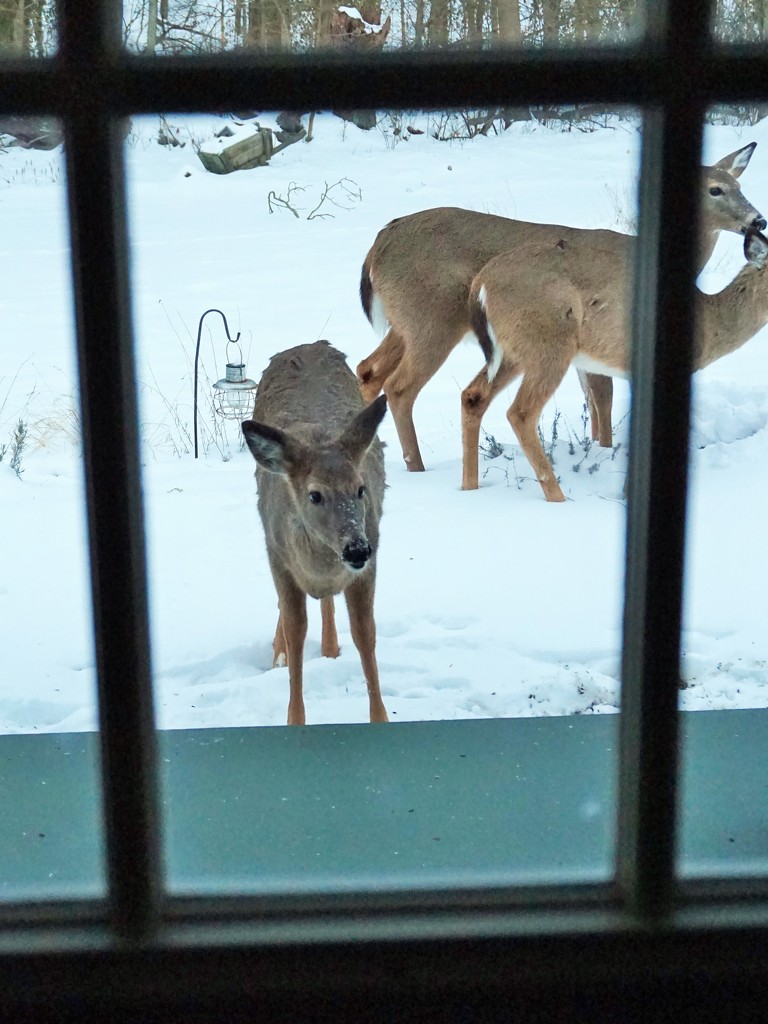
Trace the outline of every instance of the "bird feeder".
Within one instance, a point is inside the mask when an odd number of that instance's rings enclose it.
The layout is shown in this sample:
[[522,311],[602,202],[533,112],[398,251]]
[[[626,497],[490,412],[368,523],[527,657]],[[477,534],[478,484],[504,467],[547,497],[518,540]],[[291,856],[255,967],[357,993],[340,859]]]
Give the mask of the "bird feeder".
[[214,396],[214,408],[219,415],[226,419],[241,421],[249,417],[253,408],[255,396],[256,383],[245,375],[246,368],[242,358],[242,353],[236,341],[227,343],[228,350],[231,345],[237,345],[240,362],[226,362],[225,377],[213,384]]

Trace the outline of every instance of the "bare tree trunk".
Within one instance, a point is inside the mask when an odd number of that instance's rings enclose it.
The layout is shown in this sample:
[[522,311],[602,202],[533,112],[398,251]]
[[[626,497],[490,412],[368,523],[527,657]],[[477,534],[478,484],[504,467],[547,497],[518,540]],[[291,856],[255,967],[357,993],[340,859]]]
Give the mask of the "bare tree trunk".
[[579,0],[575,7],[575,23],[576,41],[584,43],[597,42],[600,34],[599,0]]
[[483,34],[486,6],[486,0],[476,0],[474,12],[474,24],[470,26],[471,38],[473,42],[480,43],[483,38]]
[[425,23],[424,16],[424,0],[415,0],[415,14],[414,37],[414,44],[416,48],[422,48],[424,44]]
[[262,46],[267,49],[284,48],[290,48],[290,0],[262,0],[262,27],[261,34]]
[[497,0],[498,26],[498,32],[500,40],[507,43],[517,44],[521,43],[521,25],[519,0]]
[[147,39],[145,49],[145,53],[150,54],[155,54],[157,46],[158,12],[157,0],[148,0]]
[[290,0],[249,0],[248,8],[249,22],[246,43],[264,49],[274,49],[286,45],[290,39]]
[[14,54],[26,54],[25,41],[25,0],[17,0],[12,31],[11,49]]
[[467,41],[475,44],[479,43],[482,39],[483,0],[464,0],[464,36]]
[[44,56],[46,47],[44,14],[51,5],[50,0],[1,0],[0,5],[0,48],[5,55],[31,55]]
[[335,8],[332,0],[315,0],[314,5],[314,43],[315,47],[325,47],[330,46],[331,24]]
[[448,42],[449,10],[449,4],[450,0],[432,0],[430,8],[430,16],[427,24],[428,40],[428,44],[433,47],[443,45]]
[[33,22],[38,55],[43,56],[46,51],[46,44],[44,24],[44,13],[46,5],[46,0],[36,0],[34,9]]
[[545,45],[553,46],[557,46],[559,41],[560,13],[560,0],[543,0],[543,40]]
[[762,42],[768,41],[768,0],[762,0],[762,19],[760,35]]
[[260,10],[260,3],[256,0],[248,0],[247,15],[247,26],[245,36],[245,41],[246,45],[255,47],[259,44]]

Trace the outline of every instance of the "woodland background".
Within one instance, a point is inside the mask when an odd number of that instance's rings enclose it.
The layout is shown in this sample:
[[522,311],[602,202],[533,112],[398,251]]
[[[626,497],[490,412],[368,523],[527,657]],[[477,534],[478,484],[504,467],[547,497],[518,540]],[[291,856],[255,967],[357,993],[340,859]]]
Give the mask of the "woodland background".
[[[369,38],[383,33],[386,47],[405,48],[487,45],[499,42],[531,46],[608,42],[619,43],[637,38],[642,29],[645,4],[639,0],[435,0],[365,0],[356,6],[368,26],[387,26],[385,33],[364,32]],[[338,24],[338,3],[333,0],[125,0],[123,7],[123,38],[128,49],[167,55],[228,50],[244,47],[287,48],[298,51],[345,42],[358,33]],[[13,54],[43,56],[55,50],[55,0],[0,0],[0,51]],[[726,41],[756,42],[768,39],[768,0],[715,0],[715,35]]]
[[[587,0],[360,0],[356,6],[345,6],[337,0],[124,0],[122,11],[122,40],[128,51],[166,56],[251,49],[305,51],[317,48],[352,49],[376,53],[385,49],[524,47],[631,43],[641,36],[646,8],[644,0]],[[601,128],[608,112],[602,104],[569,104],[556,106],[512,107],[456,111],[436,136],[444,141],[505,132],[514,122],[533,120],[563,130]],[[56,0],[0,0],[0,54],[43,57],[56,51]],[[768,0],[715,0],[714,34],[725,42],[761,42],[768,39]],[[48,117],[0,117],[0,151],[9,145],[50,150],[62,142],[61,126]],[[768,102],[711,107],[706,118],[710,123],[754,125],[768,115]],[[312,137],[312,121],[305,130],[297,113],[283,113],[277,124],[288,134],[277,139],[284,144]],[[375,110],[336,112],[365,130],[378,124]],[[235,112],[241,117],[255,116],[259,109]],[[172,136],[166,133],[165,142],[175,144]]]

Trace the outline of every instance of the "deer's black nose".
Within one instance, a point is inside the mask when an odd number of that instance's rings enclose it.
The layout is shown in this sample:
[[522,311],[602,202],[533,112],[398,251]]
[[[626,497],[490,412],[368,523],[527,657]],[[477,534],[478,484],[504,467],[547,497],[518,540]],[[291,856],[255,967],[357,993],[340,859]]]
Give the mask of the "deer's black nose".
[[768,223],[764,217],[758,215],[753,221],[751,227],[759,231],[763,231],[768,225]]
[[364,568],[372,553],[372,549],[369,543],[362,544],[356,543],[346,545],[343,550],[342,555],[344,562],[351,568],[358,571]]

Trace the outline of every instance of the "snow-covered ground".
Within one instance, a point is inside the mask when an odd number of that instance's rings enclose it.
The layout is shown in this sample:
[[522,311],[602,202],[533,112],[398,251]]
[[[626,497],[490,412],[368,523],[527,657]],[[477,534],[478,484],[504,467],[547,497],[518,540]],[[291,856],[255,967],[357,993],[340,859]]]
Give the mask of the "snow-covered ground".
[[[209,382],[223,375],[226,348],[220,319],[207,317],[201,354],[202,458],[191,456],[192,367],[199,316],[218,306],[241,337],[250,375],[256,380],[274,351],[325,336],[346,353],[352,367],[377,344],[356,297],[361,262],[376,233],[390,218],[436,205],[456,205],[524,219],[629,230],[641,136],[637,124],[617,121],[591,133],[551,131],[541,126],[515,126],[502,136],[450,143],[377,129],[365,133],[326,114],[316,119],[314,142],[292,145],[259,169],[219,177],[204,171],[191,146],[212,136],[216,117],[170,118],[185,148],[156,144],[157,118],[136,120],[127,144],[135,318],[158,722],[164,728],[282,724],[287,707],[287,670],[270,668],[276,604],[255,504],[254,463],[232,427],[213,429]],[[482,486],[478,492],[461,492],[460,392],[483,363],[473,340],[459,346],[419,398],[414,414],[428,473],[407,475],[390,416],[383,423],[388,479],[377,588],[378,657],[385,701],[392,721],[613,712],[618,708],[627,442],[628,385],[616,382],[616,450],[583,452],[582,393],[570,372],[541,422],[548,441],[557,418],[556,467],[569,502],[549,506],[515,444],[504,415],[511,398],[500,398],[487,414],[485,429],[506,447],[505,456],[481,462]],[[88,590],[62,156],[13,150],[0,154],[1,279],[0,443],[9,445],[0,467],[0,732],[81,730],[95,728],[94,664]],[[768,704],[768,640],[761,597],[768,577],[768,551],[762,541],[762,466],[768,467],[768,339],[764,330],[754,341],[696,376],[688,581],[681,705],[693,709],[754,707]],[[342,603],[338,602],[342,655],[334,662],[319,655],[319,606],[311,603],[304,697],[311,723],[365,721],[368,701]],[[715,127],[706,132],[706,162],[756,139],[760,144],[741,184],[755,206],[768,211],[768,120],[754,128]],[[743,261],[740,239],[723,237],[701,283],[710,292],[726,283]],[[20,416],[30,428],[19,479],[10,466],[12,433]]]

